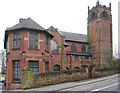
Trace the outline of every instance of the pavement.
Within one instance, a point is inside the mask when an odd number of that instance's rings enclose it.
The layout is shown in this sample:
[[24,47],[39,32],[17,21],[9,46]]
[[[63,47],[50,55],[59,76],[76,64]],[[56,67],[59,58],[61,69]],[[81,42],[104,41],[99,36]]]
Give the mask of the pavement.
[[0,93],[2,92],[2,83],[0,81]]
[[56,93],[56,92],[60,92],[67,91],[67,92],[72,91],[89,91],[93,92],[98,91],[118,91],[120,90],[119,85],[120,85],[120,81],[119,81],[118,77],[120,77],[120,74],[115,74],[113,75],[107,76],[96,78],[84,80],[72,82],[63,83],[59,84],[46,86],[39,88],[35,88],[23,90],[19,89],[15,90],[5,90],[8,91],[27,91],[25,92],[30,91],[34,91],[32,92],[39,91],[45,91],[49,92],[50,91],[54,91]]
[[7,90],[6,89],[4,85],[4,83],[0,82],[0,93],[3,91]]

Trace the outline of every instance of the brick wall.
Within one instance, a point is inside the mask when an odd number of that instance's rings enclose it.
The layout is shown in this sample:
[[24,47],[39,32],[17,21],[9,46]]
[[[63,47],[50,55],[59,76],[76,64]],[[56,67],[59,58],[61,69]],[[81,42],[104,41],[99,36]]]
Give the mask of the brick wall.
[[75,70],[67,71],[63,70],[65,71],[56,72],[40,73],[35,73],[33,74],[31,70],[29,68],[25,68],[22,72],[22,81],[21,79],[22,83],[22,88],[24,89],[28,88],[39,87],[41,86],[55,84],[64,82],[73,81],[79,80],[83,79],[88,78],[88,75],[86,71],[84,70]]
[[114,68],[116,69],[96,69],[92,71],[92,78],[104,76],[113,74],[118,73],[120,72],[118,68]]
[[[58,72],[41,73],[32,73],[32,71],[28,68],[26,66],[26,68],[22,70],[22,87],[21,87],[22,89],[33,88],[47,85],[56,84],[64,82],[73,81],[79,80],[86,79],[90,78],[88,71],[88,69],[87,67],[85,71],[85,69],[83,70],[76,70],[64,71],[66,70]],[[93,78],[103,76],[114,74],[119,72],[118,71],[117,69],[99,69],[101,70],[95,69],[97,70],[93,69],[92,71],[91,78]]]

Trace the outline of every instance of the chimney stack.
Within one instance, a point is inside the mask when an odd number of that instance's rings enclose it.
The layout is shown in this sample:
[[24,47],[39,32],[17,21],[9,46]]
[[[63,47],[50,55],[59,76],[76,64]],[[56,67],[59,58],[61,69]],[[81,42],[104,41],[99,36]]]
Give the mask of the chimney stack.
[[22,21],[27,20],[24,18],[20,18],[19,20],[20,24]]

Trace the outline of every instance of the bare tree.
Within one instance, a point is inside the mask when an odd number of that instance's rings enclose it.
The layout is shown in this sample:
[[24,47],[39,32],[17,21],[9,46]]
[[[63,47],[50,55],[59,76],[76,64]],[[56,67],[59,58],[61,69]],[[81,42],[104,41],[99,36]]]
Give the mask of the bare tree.
[[118,52],[116,46],[115,47],[113,54],[109,52],[105,52],[106,57],[104,58],[106,59],[108,63],[110,68],[116,68],[120,67],[120,61]]
[[1,50],[1,54],[0,52],[1,58],[1,65],[2,65],[1,69],[1,73],[4,74],[5,74],[6,68],[5,70],[6,60],[6,54],[5,50]]

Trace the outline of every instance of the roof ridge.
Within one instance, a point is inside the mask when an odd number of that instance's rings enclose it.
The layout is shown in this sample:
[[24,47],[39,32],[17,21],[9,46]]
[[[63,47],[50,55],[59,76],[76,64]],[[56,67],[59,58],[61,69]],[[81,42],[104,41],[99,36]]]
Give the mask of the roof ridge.
[[[20,24],[21,23],[22,23],[27,20],[32,18],[28,17],[28,18],[20,22],[20,21],[16,24],[12,26],[7,28],[6,30],[8,30]],[[20,17],[20,19],[21,19],[21,18]]]
[[87,34],[83,34],[71,32],[61,31],[60,32],[70,33],[82,35],[86,35]]
[[57,31],[63,36],[65,36],[65,40],[68,40],[78,42],[76,41],[83,42],[87,42],[88,40],[87,41],[87,36],[88,35],[75,33],[71,32],[58,31],[60,30]]
[[25,28],[29,28],[39,30],[45,30],[45,28],[44,28],[32,19],[29,17],[26,19],[24,19],[20,22],[13,26],[6,29],[7,30],[11,30],[27,27]]

